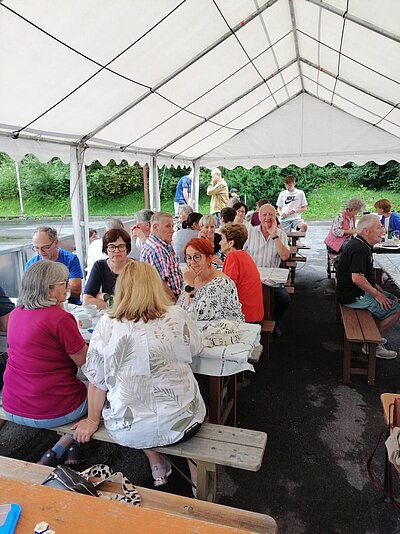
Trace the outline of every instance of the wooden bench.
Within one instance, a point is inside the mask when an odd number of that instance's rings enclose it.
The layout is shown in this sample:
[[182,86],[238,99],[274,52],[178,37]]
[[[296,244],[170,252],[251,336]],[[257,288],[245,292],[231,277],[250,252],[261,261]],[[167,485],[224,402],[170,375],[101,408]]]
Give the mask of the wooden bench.
[[[350,383],[350,375],[353,374],[367,375],[369,385],[375,385],[376,355],[376,345],[381,342],[381,335],[371,313],[367,310],[352,309],[341,304],[340,308],[344,331],[344,348],[343,377],[344,383]],[[361,367],[353,367],[351,362],[353,353],[354,344],[366,344],[368,356],[368,364],[367,368]]]
[[[384,415],[386,430],[387,437],[389,436],[393,428],[393,406],[395,398],[400,398],[400,394],[387,393],[383,393],[380,397]],[[385,449],[385,455],[384,478],[384,488],[390,500],[395,500],[393,488],[393,478],[392,465],[389,461],[386,446]]]
[[[217,466],[227,466],[257,472],[261,467],[262,462],[267,442],[267,435],[263,432],[218,425],[204,422],[198,433],[187,441],[179,444],[154,448],[158,452],[169,455],[192,459],[196,462],[198,475],[197,486],[197,495],[198,499],[214,502],[216,496],[217,474]],[[102,424],[92,438],[104,442],[115,443]],[[71,425],[64,425],[50,429],[60,434],[71,434]],[[7,416],[0,405],[0,419],[7,420]]]
[[[56,532],[156,532],[161,531],[165,533],[190,532],[209,534],[214,533],[235,532],[277,534],[278,530],[275,520],[267,515],[202,501],[136,486],[142,500],[140,507],[132,507],[122,503],[108,501],[74,493],[66,493],[59,490],[40,485],[54,469],[52,468],[0,456],[0,502],[17,502],[21,505],[22,513],[16,529],[16,534],[24,532],[33,532],[33,525],[44,518]],[[118,493],[120,487],[113,483],[107,483],[102,486],[102,492]]]

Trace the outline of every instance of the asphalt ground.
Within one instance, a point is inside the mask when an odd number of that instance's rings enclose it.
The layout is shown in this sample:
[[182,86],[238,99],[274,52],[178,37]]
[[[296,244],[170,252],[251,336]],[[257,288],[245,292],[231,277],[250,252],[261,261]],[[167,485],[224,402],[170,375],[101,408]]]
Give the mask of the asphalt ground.
[[[400,391],[400,359],[388,361],[377,360],[376,387],[367,386],[366,377],[354,376],[350,385],[344,385],[342,380],[343,336],[341,325],[335,321],[334,282],[326,277],[326,256],[323,240],[328,230],[328,222],[311,222],[306,241],[313,248],[305,253],[309,260],[296,270],[296,288],[284,325],[282,338],[273,340],[269,357],[262,356],[255,373],[246,372],[238,393],[238,426],[268,432],[268,442],[262,468],[256,473],[227,468],[219,468],[218,503],[271,515],[277,521],[280,534],[400,534],[400,514],[371,486],[366,469],[366,462],[375,445],[383,424],[383,417],[379,398],[381,393]],[[0,430],[0,454],[29,461],[36,462],[47,448],[58,440],[55,434],[49,431],[31,429],[8,423]],[[142,452],[104,443],[92,442],[92,457],[82,468],[101,461],[122,472],[139,485],[152,487],[150,470]],[[160,490],[191,496],[190,486],[174,470],[167,485]],[[400,329],[398,325],[388,336],[390,349],[400,349]],[[374,469],[379,476],[383,476],[383,443],[378,451]],[[184,468],[184,462],[178,462]]]

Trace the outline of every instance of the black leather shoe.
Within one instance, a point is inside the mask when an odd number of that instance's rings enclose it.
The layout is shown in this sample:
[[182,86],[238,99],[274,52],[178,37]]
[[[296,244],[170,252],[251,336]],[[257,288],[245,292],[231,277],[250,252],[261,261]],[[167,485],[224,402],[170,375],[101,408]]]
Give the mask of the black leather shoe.
[[282,332],[279,326],[275,326],[273,333],[273,336],[277,338],[283,337],[282,336]]
[[88,447],[84,445],[80,445],[79,443],[75,442],[67,449],[64,461],[64,464],[68,466],[75,465],[85,462],[89,457],[89,452]]
[[45,466],[55,467],[58,465],[63,463],[63,458],[57,458],[55,452],[51,449],[49,449],[42,457],[37,463],[41,465],[47,465]]

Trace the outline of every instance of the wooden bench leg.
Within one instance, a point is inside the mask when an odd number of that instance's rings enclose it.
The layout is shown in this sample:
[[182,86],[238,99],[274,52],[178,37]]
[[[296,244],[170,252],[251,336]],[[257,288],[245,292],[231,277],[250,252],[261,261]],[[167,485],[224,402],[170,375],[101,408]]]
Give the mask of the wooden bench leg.
[[343,380],[345,384],[351,383],[350,382],[351,355],[352,351],[351,343],[344,336],[344,349],[343,370]]
[[376,344],[374,343],[368,343],[368,385],[372,385],[373,386],[375,385],[376,363]]
[[203,500],[211,502],[215,502],[216,496],[216,466],[215,464],[199,461],[197,461],[197,499]]

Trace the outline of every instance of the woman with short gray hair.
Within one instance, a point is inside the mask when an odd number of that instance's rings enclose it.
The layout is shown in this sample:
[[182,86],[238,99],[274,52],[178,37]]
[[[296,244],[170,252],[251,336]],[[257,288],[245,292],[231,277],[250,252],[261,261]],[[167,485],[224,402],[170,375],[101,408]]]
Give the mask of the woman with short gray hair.
[[344,203],[344,209],[336,215],[328,234],[324,241],[327,247],[328,252],[337,254],[343,252],[344,247],[348,244],[350,240],[356,233],[356,215],[360,212],[364,210],[365,206],[364,202],[358,198],[352,198]]
[[[82,366],[86,360],[87,347],[79,331],[75,318],[64,309],[64,303],[68,297],[68,269],[63,264],[44,259],[31,265],[25,272],[22,279],[22,286],[16,308],[10,313],[8,325],[8,359],[4,377],[4,384],[2,398],[3,408],[10,420],[16,423],[36,428],[51,428],[70,423],[82,417],[87,411],[86,387],[76,376],[77,366]],[[63,462],[68,465],[73,465],[84,460],[82,450],[72,436],[67,434],[45,453],[38,463],[54,467]]]

